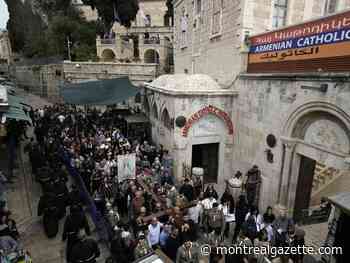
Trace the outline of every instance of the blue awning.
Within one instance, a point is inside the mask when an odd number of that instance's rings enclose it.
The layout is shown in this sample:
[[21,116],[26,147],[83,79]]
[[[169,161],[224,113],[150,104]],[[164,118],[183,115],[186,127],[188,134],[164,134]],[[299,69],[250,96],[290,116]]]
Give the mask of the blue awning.
[[64,84],[60,89],[60,96],[64,99],[65,103],[79,105],[110,105],[120,103],[136,95],[139,91],[139,89],[131,83],[128,77],[120,77],[122,78],[100,80],[96,81],[92,81],[80,83],[74,83]]

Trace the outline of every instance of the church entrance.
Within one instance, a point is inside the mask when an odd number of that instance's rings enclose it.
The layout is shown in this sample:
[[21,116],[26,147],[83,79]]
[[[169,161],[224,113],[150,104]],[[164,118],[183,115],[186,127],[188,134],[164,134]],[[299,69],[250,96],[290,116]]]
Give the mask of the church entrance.
[[309,208],[313,183],[316,164],[316,161],[312,159],[305,156],[301,156],[299,174],[295,201],[294,214],[294,218],[297,220],[301,218],[305,210]]
[[213,143],[209,144],[203,144],[193,145],[192,148],[192,167],[200,167],[204,169],[204,176],[203,178],[204,184],[213,183],[217,183],[218,181],[218,165],[219,155],[218,157],[219,151],[219,143]]

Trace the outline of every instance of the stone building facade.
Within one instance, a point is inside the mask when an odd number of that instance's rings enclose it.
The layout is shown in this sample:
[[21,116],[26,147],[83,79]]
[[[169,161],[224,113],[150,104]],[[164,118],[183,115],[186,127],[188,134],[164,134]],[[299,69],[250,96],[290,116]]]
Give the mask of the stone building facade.
[[[178,75],[163,75],[145,86],[145,99],[143,104],[145,112],[150,118],[152,126],[152,137],[157,145],[161,144],[174,156],[174,172],[178,180],[182,180],[182,178],[186,173],[186,168],[197,167],[202,163],[201,167],[211,170],[208,174],[211,174],[211,178],[206,178],[206,182],[217,183],[224,186],[224,179],[229,177],[231,173],[234,133],[233,135],[232,111],[234,97],[238,95],[235,91],[223,89],[212,79],[206,75],[192,75],[180,74]],[[187,118],[190,116],[193,121],[185,127],[182,128],[175,124],[182,116]],[[204,166],[210,162],[215,163],[214,167]]]
[[12,55],[12,51],[9,37],[7,31],[3,31],[1,32],[0,33],[0,59],[8,64],[11,62]]
[[[231,1],[227,0],[195,1],[178,0],[174,2],[175,12],[175,73],[206,74],[216,81],[218,85],[210,84],[224,92],[229,91],[235,94],[229,107],[222,107],[232,119],[234,129],[232,143],[225,151],[225,172],[219,174],[217,188],[221,192],[225,186],[224,182],[239,170],[245,175],[253,165],[257,165],[261,171],[262,181],[260,196],[260,209],[279,203],[285,204],[296,217],[310,208],[318,205],[322,197],[350,189],[349,163],[350,151],[350,75],[346,72],[282,73],[246,74],[247,55],[249,40],[248,36],[282,27],[343,10],[350,6],[350,1],[304,1],[300,0],[282,1]],[[188,122],[198,109],[193,106],[195,101],[201,101],[201,107],[211,106],[212,102],[193,93],[196,89],[202,90],[201,79],[195,79],[199,83],[193,84],[188,101],[182,94],[177,104],[187,105],[188,111],[175,111],[170,115],[174,120],[183,115]],[[173,104],[179,97],[148,95],[146,92],[145,97],[152,97],[151,110],[154,103],[158,108]],[[174,150],[175,161],[191,168],[194,154],[179,154]],[[174,129],[170,134],[164,133],[165,139],[157,138],[156,143],[170,142],[172,149],[176,149],[171,139],[181,135],[182,129]],[[217,132],[224,134],[225,121],[217,117]],[[153,116],[150,110],[150,116],[156,128],[162,120],[160,113]],[[182,90],[181,84],[174,80],[172,84],[165,84],[175,90]],[[177,166],[176,175],[179,179],[184,175],[184,171]],[[222,106],[227,101],[222,97],[215,102]],[[191,137],[188,144],[194,145],[195,138]]]
[[208,74],[222,85],[229,86],[235,81],[238,73],[245,70],[244,65],[245,55],[241,55],[245,50],[245,39],[249,36],[281,27],[287,26],[350,8],[350,0],[260,0],[252,1],[230,0],[174,0],[175,13],[174,32],[175,73],[184,73],[184,71],[194,74]]
[[[306,199],[310,198],[309,203],[311,207],[319,204],[322,197],[348,190],[350,186],[349,167],[346,161],[350,153],[350,110],[349,106],[350,96],[349,73],[334,74],[330,73],[317,74],[241,74],[237,84],[239,88],[239,95],[233,107],[234,123],[236,128],[235,132],[233,158],[233,167],[246,172],[252,164],[258,165],[262,171],[263,182],[261,195],[262,207],[279,202],[286,205],[292,210],[299,205],[298,196]],[[307,169],[302,171],[305,157],[316,162],[315,170],[307,174]],[[270,133],[276,138],[276,146],[270,148],[266,139]],[[269,161],[267,157],[267,150],[273,154],[273,162]],[[300,179],[307,176],[311,177],[309,181],[304,182]]]
[[97,53],[98,58],[105,62],[115,62],[154,63],[159,64],[163,71],[168,73],[173,71],[173,28],[171,23],[171,19],[167,16],[167,8],[165,0],[143,0],[139,2],[139,11],[135,20],[130,28],[126,28],[116,23],[113,26],[111,32],[102,37],[97,37],[96,41]]
[[81,11],[83,17],[88,21],[96,21],[98,18],[98,14],[97,9],[92,9],[91,6],[86,5],[85,6],[81,0],[72,0],[72,4],[79,10]]

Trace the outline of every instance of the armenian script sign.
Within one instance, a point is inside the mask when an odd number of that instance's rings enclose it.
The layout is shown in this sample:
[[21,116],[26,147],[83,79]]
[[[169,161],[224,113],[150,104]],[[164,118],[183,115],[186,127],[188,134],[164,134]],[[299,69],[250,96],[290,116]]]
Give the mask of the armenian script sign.
[[275,72],[284,71],[288,72],[299,71],[346,71],[350,69],[350,63],[343,63],[350,58],[350,11],[344,13],[328,17],[315,21],[267,33],[250,38],[250,47],[248,67],[248,72]]
[[193,126],[193,124],[202,118],[209,114],[213,114],[222,119],[225,123],[228,129],[228,134],[233,134],[233,124],[228,114],[215,106],[210,105],[203,108],[189,117],[185,125],[182,129],[182,135],[187,138],[189,129]]

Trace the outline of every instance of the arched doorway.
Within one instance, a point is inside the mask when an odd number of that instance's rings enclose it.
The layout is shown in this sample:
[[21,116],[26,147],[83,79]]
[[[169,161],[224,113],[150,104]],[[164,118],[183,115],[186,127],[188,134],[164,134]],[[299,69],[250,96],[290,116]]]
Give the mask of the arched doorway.
[[147,63],[155,63],[159,64],[159,54],[156,50],[152,49],[147,50],[144,54],[144,62]]
[[165,107],[164,109],[161,116],[161,120],[164,126],[165,127],[169,129],[169,131],[172,127],[172,124],[170,116],[168,111]]
[[114,52],[112,51],[114,50],[109,49],[105,49],[104,51],[103,49],[102,56],[101,54],[103,61],[114,61],[116,57]]
[[317,207],[320,203],[322,197],[329,196],[350,188],[350,177],[345,159],[349,157],[350,149],[350,116],[336,106],[326,102],[310,102],[296,108],[291,114],[286,123],[284,131],[287,136],[281,139],[284,143],[283,148],[283,169],[280,186],[279,200],[282,204],[286,204],[293,212],[294,218],[298,221],[308,214],[310,208]]

